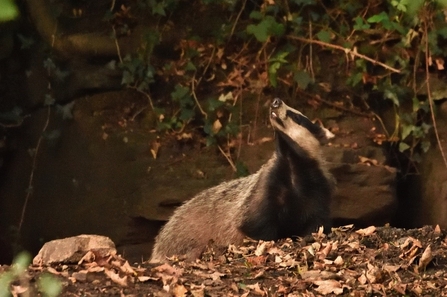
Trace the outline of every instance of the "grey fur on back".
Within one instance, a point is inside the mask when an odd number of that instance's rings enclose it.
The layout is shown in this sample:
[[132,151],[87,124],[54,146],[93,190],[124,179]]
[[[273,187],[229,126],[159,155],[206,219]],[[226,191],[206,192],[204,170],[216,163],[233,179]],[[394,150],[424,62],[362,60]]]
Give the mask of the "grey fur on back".
[[199,257],[208,243],[212,239],[217,246],[224,246],[241,243],[245,236],[239,229],[240,224],[241,226],[244,210],[244,200],[240,197],[248,197],[259,182],[259,177],[263,171],[268,170],[268,162],[257,173],[241,178],[222,183],[215,187],[203,191],[177,209],[173,215],[160,232],[156,239],[156,243],[153,250],[151,258],[151,262],[162,262],[166,256],[186,254],[188,259],[192,260]]

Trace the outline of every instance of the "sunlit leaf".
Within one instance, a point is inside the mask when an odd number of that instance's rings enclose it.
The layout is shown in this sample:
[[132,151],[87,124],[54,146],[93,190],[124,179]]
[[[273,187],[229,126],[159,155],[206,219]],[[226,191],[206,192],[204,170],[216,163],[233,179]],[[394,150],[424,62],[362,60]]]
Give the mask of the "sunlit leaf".
[[384,93],[384,97],[387,99],[393,100],[391,101],[397,106],[399,106],[399,100],[397,94],[393,92],[388,89],[386,89]]
[[402,128],[401,139],[403,140],[413,131],[414,127],[413,125],[403,125]]
[[403,152],[410,148],[411,147],[407,144],[403,142],[400,142],[399,145],[399,151],[402,152]]
[[19,14],[19,11],[16,5],[13,0],[0,0],[0,22],[4,22],[13,20],[17,18]]

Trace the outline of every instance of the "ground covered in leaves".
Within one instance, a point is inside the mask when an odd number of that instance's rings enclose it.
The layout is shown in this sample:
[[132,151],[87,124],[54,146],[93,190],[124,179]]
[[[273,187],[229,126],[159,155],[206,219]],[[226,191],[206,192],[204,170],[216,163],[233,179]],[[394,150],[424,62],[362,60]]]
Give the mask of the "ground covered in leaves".
[[[222,255],[216,256],[210,248],[201,259],[193,263],[184,262],[179,259],[172,259],[165,264],[129,263],[116,254],[105,258],[95,257],[93,252],[76,265],[58,265],[51,267],[30,267],[27,276],[14,282],[10,289],[14,292],[30,291],[30,296],[37,296],[37,280],[45,273],[52,273],[61,281],[63,289],[61,296],[264,296],[447,296],[447,245],[446,232],[438,227],[427,227],[407,230],[388,227],[371,227],[360,230],[353,230],[351,225],[335,229],[328,235],[318,233],[296,241],[288,239],[275,242],[252,241],[248,240],[240,247],[232,246]],[[0,270],[9,269],[3,265]]]

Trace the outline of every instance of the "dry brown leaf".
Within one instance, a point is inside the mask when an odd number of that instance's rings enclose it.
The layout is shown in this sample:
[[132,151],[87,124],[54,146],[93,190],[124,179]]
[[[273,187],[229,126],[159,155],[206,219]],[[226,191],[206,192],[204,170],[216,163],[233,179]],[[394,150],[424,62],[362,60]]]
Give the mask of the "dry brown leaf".
[[369,226],[369,227],[355,231],[358,234],[364,236],[368,236],[372,234],[376,231],[376,227],[374,226]]
[[122,272],[134,275],[136,275],[136,272],[133,267],[131,267],[128,261],[125,261],[125,263],[119,266],[119,268]]
[[368,158],[363,156],[359,156],[360,163],[368,165],[371,165],[375,166],[379,165],[379,162],[377,160]]
[[363,274],[359,277],[357,278],[359,279],[357,279],[361,285],[363,285],[367,283],[367,278],[365,274]]
[[318,286],[315,290],[320,293],[324,295],[327,295],[333,293],[337,295],[339,295],[343,293],[343,288],[342,286],[338,281],[334,280],[317,280],[312,283]]
[[191,293],[193,297],[204,297],[205,295],[205,288],[204,284],[199,285],[201,286],[197,286],[193,284],[191,286],[190,293]]
[[222,127],[222,125],[219,119],[216,119],[213,123],[212,128],[212,132],[215,134],[217,134],[220,130]]
[[139,282],[145,282],[149,280],[152,280],[157,281],[161,278],[157,277],[142,276],[138,276],[137,278]]
[[436,58],[435,60],[436,64],[438,70],[444,70],[444,59],[440,58]]
[[258,244],[254,253],[256,256],[260,256],[263,255],[267,247],[265,246],[267,246],[267,242],[262,240],[260,240]]
[[92,251],[88,251],[78,262],[78,265],[82,264],[84,262],[93,262],[95,259],[95,255]]
[[182,275],[183,273],[183,269],[173,267],[170,265],[166,263],[163,264],[154,268],[155,271],[168,274],[169,275],[177,276],[178,277]]
[[441,229],[439,225],[437,224],[434,229],[434,233],[436,236],[440,236],[441,234]]
[[384,266],[383,264],[383,269],[387,271],[388,272],[395,272],[401,268],[399,265],[393,265],[385,264]]
[[424,251],[419,261],[418,270],[420,272],[425,270],[426,266],[430,263],[433,258],[433,256],[430,244],[429,244]]
[[406,295],[407,285],[408,284],[395,284],[393,287],[394,290],[400,294],[405,295]]
[[109,269],[105,269],[104,273],[115,283],[121,286],[127,286],[127,276],[125,276],[121,278],[118,273],[114,272],[114,271]]
[[246,287],[250,289],[253,294],[263,296],[267,295],[267,293],[263,290],[261,288],[259,284],[260,283],[256,283],[253,285],[247,285]]
[[341,256],[337,256],[337,257],[333,262],[334,264],[338,266],[342,266],[344,263],[344,261],[342,257]]
[[159,148],[161,147],[161,144],[159,139],[156,140],[151,143],[151,146],[150,151],[154,159],[156,159],[158,155]]
[[46,271],[48,272],[56,275],[60,275],[61,273],[57,271],[57,270],[52,267],[47,267]]
[[187,295],[188,291],[183,285],[175,285],[172,291],[173,296],[178,297],[182,297]]

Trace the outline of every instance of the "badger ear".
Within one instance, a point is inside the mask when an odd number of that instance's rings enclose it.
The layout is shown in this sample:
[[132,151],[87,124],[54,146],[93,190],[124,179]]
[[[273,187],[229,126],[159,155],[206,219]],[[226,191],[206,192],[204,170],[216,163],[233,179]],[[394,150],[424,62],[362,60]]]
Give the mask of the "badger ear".
[[326,128],[322,126],[321,122],[318,121],[314,124],[316,125],[320,128],[320,132],[317,138],[321,144],[326,144],[331,139],[335,137],[335,135],[330,131]]

